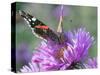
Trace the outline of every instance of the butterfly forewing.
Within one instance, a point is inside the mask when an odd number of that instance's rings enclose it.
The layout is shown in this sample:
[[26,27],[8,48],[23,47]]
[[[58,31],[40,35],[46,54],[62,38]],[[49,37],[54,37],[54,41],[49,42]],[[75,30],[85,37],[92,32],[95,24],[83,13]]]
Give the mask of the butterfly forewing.
[[46,25],[42,22],[33,16],[29,14],[24,12],[25,11],[19,11],[19,14],[24,18],[27,23],[28,23],[29,27],[31,27],[33,34],[38,37],[48,41],[49,40],[53,41],[55,43],[59,43],[59,38],[57,34]]

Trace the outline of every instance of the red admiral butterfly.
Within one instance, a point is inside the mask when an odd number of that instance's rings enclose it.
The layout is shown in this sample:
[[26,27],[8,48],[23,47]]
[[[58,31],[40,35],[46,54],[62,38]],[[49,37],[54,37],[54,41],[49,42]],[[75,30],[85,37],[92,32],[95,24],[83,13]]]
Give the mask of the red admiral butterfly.
[[40,38],[47,40],[47,41],[50,40],[56,43],[60,43],[60,41],[58,40],[60,40],[58,35],[46,25],[42,22],[38,20],[38,19],[33,16],[29,14],[24,12],[25,11],[19,11],[19,14],[25,19],[29,26],[31,28],[34,35]]
[[[38,19],[33,16],[29,14],[24,12],[25,11],[19,11],[19,14],[25,19],[29,26],[31,28],[34,35],[47,41],[49,40],[53,42],[54,43],[59,44],[57,45],[64,44],[65,39],[63,33],[61,31],[63,30],[60,29],[60,33],[62,34],[58,35],[46,25],[42,22],[38,20]],[[66,45],[64,47],[60,48],[59,49],[56,56],[57,56],[57,58],[63,57],[63,54],[64,48],[67,48]],[[62,21],[62,16],[61,19],[59,23],[60,25]],[[57,32],[58,31],[59,31],[60,26],[59,24]]]

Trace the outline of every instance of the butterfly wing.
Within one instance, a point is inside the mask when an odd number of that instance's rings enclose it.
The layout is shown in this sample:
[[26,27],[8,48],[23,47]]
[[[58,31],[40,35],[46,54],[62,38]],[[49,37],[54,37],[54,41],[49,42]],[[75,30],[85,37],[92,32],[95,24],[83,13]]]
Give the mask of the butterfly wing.
[[24,12],[25,11],[19,11],[19,13],[25,20],[28,24],[29,26],[32,30],[33,34],[39,38],[41,38],[47,41],[50,40],[56,43],[59,43],[59,38],[57,34],[55,33],[54,32],[54,31],[49,28],[49,27],[39,20],[33,16],[29,14]]

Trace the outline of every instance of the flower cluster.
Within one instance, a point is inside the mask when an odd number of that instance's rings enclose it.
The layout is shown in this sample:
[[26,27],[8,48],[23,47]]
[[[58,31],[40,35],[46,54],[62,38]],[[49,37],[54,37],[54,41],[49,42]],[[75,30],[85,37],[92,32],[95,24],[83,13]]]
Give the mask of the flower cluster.
[[40,42],[42,43],[36,48],[36,50],[33,54],[31,62],[28,66],[25,66],[21,69],[19,70],[22,72],[31,72],[48,71],[53,71],[62,70],[77,69],[94,68],[98,67],[97,66],[97,62],[96,57],[92,58],[89,57],[89,48],[92,46],[94,39],[95,38],[91,37],[89,32],[87,32],[85,28],[81,28],[77,29],[78,30],[72,32],[72,31],[65,32],[63,33],[64,35],[64,39],[66,39],[63,44],[59,45],[57,44],[53,44],[53,46],[51,41],[46,42],[44,41]]

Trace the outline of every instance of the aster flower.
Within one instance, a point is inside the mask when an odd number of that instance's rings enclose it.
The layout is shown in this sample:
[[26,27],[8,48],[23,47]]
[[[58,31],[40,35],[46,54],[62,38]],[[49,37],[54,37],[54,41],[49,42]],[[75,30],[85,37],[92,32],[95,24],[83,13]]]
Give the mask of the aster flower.
[[32,62],[35,63],[41,63],[42,67],[41,67],[44,71],[51,70],[58,70],[59,69],[61,64],[60,65],[60,60],[59,62],[57,58],[56,60],[56,55],[55,55],[57,51],[55,50],[57,49],[52,49],[52,47],[50,47],[50,42],[48,45],[46,42],[42,41],[40,46],[36,49],[38,51],[34,52],[32,59]]
[[68,46],[67,50],[64,51],[64,60],[65,60],[70,64],[72,64],[68,67],[69,69],[72,68],[70,69],[74,68],[75,68],[75,67],[78,68],[78,67],[76,67],[77,65],[77,63],[80,67],[81,64],[82,67],[80,68],[84,68],[81,63],[85,61],[88,57],[88,53],[89,49],[90,48],[92,44],[94,39],[92,39],[94,38],[90,36],[89,32],[86,32],[85,28],[81,28],[76,31],[73,32],[75,33],[69,32],[65,35],[68,36],[68,40],[67,44]]
[[[23,71],[27,69],[25,68],[29,69],[29,71],[31,70],[32,72],[43,71],[54,71],[61,70],[76,69],[94,68],[96,68],[97,64],[96,60],[94,59],[89,58],[89,54],[88,53],[89,49],[92,45],[94,39],[92,39],[94,38],[90,36],[89,32],[87,32],[85,28],[80,28],[76,31],[72,32],[71,31],[67,32],[64,33],[65,37],[65,38],[69,39],[62,45],[52,45],[52,42],[46,43],[48,42],[42,41],[41,43],[36,49],[36,50],[33,54],[33,56],[31,62],[33,64],[38,64],[39,66],[38,68],[42,70],[38,70],[34,71],[35,70],[31,69],[31,67],[26,67],[24,66],[21,70],[21,72],[25,72]],[[67,48],[65,47],[66,45],[67,47]],[[34,68],[34,65],[33,66]]]
[[93,68],[97,68],[97,59],[95,58],[89,58],[85,64],[84,63],[85,68],[91,68],[89,69]]
[[[86,68],[83,64],[88,57],[88,53],[89,49],[91,46],[93,42],[93,37],[90,36],[89,32],[86,31],[85,28],[81,28],[79,29],[73,33],[70,31],[67,33],[65,33],[65,37],[69,40],[64,42],[67,44],[63,44],[65,45],[58,47],[61,48],[57,50],[57,48],[53,47],[55,49],[51,49],[53,48],[49,46],[51,45],[52,47],[52,45],[45,42],[41,42],[43,43],[37,48],[37,52],[35,53],[34,54],[32,60],[33,64],[34,62],[39,63],[41,63],[43,67],[41,67],[45,70],[62,70],[78,68]],[[67,46],[67,48],[64,48],[64,46]],[[63,49],[62,53],[61,50],[61,49]]]
[[29,63],[27,67],[26,65],[21,68],[19,72],[28,73],[34,72],[38,72],[41,71],[41,70],[38,64],[34,63]]

